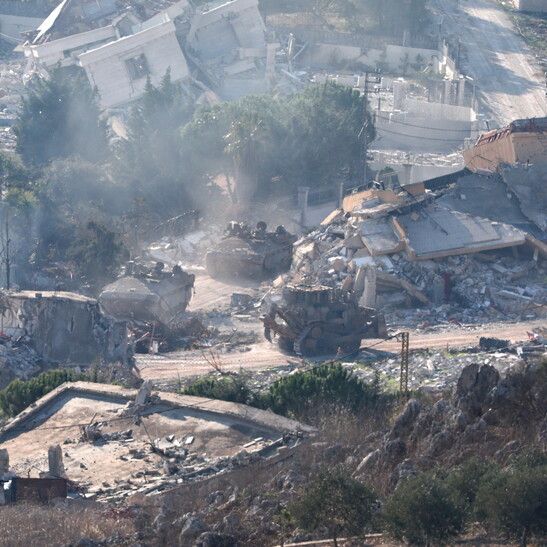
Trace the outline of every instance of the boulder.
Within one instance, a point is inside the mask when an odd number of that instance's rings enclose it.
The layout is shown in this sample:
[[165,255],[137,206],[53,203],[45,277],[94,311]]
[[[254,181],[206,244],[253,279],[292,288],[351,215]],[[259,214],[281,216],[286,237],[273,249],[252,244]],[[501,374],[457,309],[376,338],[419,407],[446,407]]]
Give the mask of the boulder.
[[209,531],[209,527],[201,519],[194,515],[186,515],[184,518],[184,523],[181,530],[179,537],[180,545],[183,546],[191,545],[199,536],[205,532]]
[[232,535],[222,534],[217,533],[208,531],[200,535],[198,539],[195,544],[196,547],[237,547],[237,541]]
[[500,376],[496,368],[490,365],[481,365],[474,363],[464,367],[458,380],[454,400],[456,406],[462,410],[475,415],[481,415],[483,410],[483,405],[486,405],[488,395],[499,382]]
[[396,418],[388,438],[392,440],[399,438],[405,438],[409,436],[420,413],[421,407],[419,401],[411,398],[406,404],[402,412]]
[[356,470],[356,474],[362,474],[376,466],[377,463],[379,462],[382,451],[379,449],[377,449],[367,455],[361,462],[358,466]]

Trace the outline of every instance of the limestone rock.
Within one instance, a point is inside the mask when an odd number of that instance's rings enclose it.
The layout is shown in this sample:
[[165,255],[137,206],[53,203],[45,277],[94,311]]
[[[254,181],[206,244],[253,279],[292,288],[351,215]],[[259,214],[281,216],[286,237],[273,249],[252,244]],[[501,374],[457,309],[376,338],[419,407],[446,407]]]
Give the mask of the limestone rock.
[[416,420],[421,410],[421,406],[418,400],[410,399],[406,404],[401,414],[398,415],[396,419],[389,435],[389,439],[404,438],[408,437],[408,436],[412,430]]

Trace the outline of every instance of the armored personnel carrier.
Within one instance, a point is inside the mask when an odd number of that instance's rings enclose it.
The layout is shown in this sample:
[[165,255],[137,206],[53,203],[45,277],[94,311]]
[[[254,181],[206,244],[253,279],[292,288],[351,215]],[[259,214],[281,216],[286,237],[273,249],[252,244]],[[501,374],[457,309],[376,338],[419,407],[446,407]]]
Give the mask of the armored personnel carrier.
[[292,261],[292,250],[296,237],[285,230],[284,226],[279,226],[272,232],[268,232],[266,223],[260,221],[254,229],[250,229],[246,224],[231,222],[228,226],[224,237],[216,247],[207,252],[205,260],[208,273],[213,277],[263,279],[274,276],[289,269]]
[[176,265],[169,271],[164,271],[164,263],[158,262],[153,269],[131,262],[126,266],[125,275],[114,282],[104,287],[99,297],[100,304],[106,313],[118,319],[138,323],[154,323],[169,328],[175,325],[179,317],[186,309],[192,296],[195,279],[195,275],[184,272],[180,266]]
[[285,351],[294,351],[297,355],[306,356],[334,354],[341,353],[348,354],[358,351],[362,338],[384,338],[386,334],[385,318],[374,309],[361,307],[352,295],[333,288],[322,286],[310,286],[288,285],[283,289],[283,304],[272,304],[268,314],[261,317],[264,327],[264,333],[267,340],[272,341],[272,333],[277,335],[279,347]]

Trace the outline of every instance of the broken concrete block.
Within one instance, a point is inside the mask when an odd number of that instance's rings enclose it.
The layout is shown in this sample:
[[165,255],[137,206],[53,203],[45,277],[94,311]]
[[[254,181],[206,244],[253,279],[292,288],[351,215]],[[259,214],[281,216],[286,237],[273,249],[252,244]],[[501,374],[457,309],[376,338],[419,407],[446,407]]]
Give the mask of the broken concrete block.
[[344,239],[344,247],[348,249],[352,249],[355,250],[360,249],[365,247],[365,246],[361,237],[359,234],[355,234],[351,236]]
[[66,478],[62,452],[61,446],[58,444],[48,448],[48,471],[50,476],[61,478]]
[[135,405],[146,405],[148,402],[154,385],[152,380],[146,380],[141,387],[138,392],[135,401]]
[[352,288],[354,284],[354,278],[351,276],[347,276],[342,283],[341,288],[342,292],[349,292]]
[[360,300],[360,305],[364,307],[374,308],[376,304],[376,277],[377,271],[375,267],[367,267],[365,273],[365,285],[363,294]]
[[328,259],[328,262],[332,269],[333,269],[338,272],[340,272],[344,270],[346,265],[346,261],[341,257],[337,256],[338,257],[332,257]]
[[364,266],[359,266],[357,270],[357,273],[355,278],[354,287],[354,292],[361,294],[364,292],[365,285],[366,267]]

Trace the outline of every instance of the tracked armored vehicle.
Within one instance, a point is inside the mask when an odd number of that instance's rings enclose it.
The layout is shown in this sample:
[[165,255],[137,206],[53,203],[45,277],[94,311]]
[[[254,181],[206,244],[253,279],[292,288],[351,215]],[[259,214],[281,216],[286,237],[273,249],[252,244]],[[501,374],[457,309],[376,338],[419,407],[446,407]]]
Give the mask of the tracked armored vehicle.
[[292,261],[292,250],[296,237],[285,230],[284,226],[278,226],[274,232],[268,232],[265,222],[259,222],[254,230],[244,224],[232,222],[227,227],[225,236],[214,249],[208,251],[205,259],[207,271],[212,277],[221,278],[238,278],[261,279],[272,277],[289,269]]
[[195,279],[195,275],[183,271],[181,267],[177,265],[173,267],[172,271],[164,271],[164,263],[158,262],[153,269],[142,266],[138,264],[130,263],[126,266],[125,275],[114,282],[104,287],[99,297],[102,308],[110,315],[116,318],[134,323],[142,323],[157,324],[169,328],[174,326],[181,315],[186,309],[192,296]]
[[275,333],[280,349],[304,356],[339,354],[350,354],[359,350],[362,338],[384,338],[386,334],[385,318],[374,309],[360,307],[352,295],[326,286],[308,286],[288,285],[283,290],[283,304],[272,304],[268,314],[261,317],[264,327],[264,334],[267,340],[272,341]]

